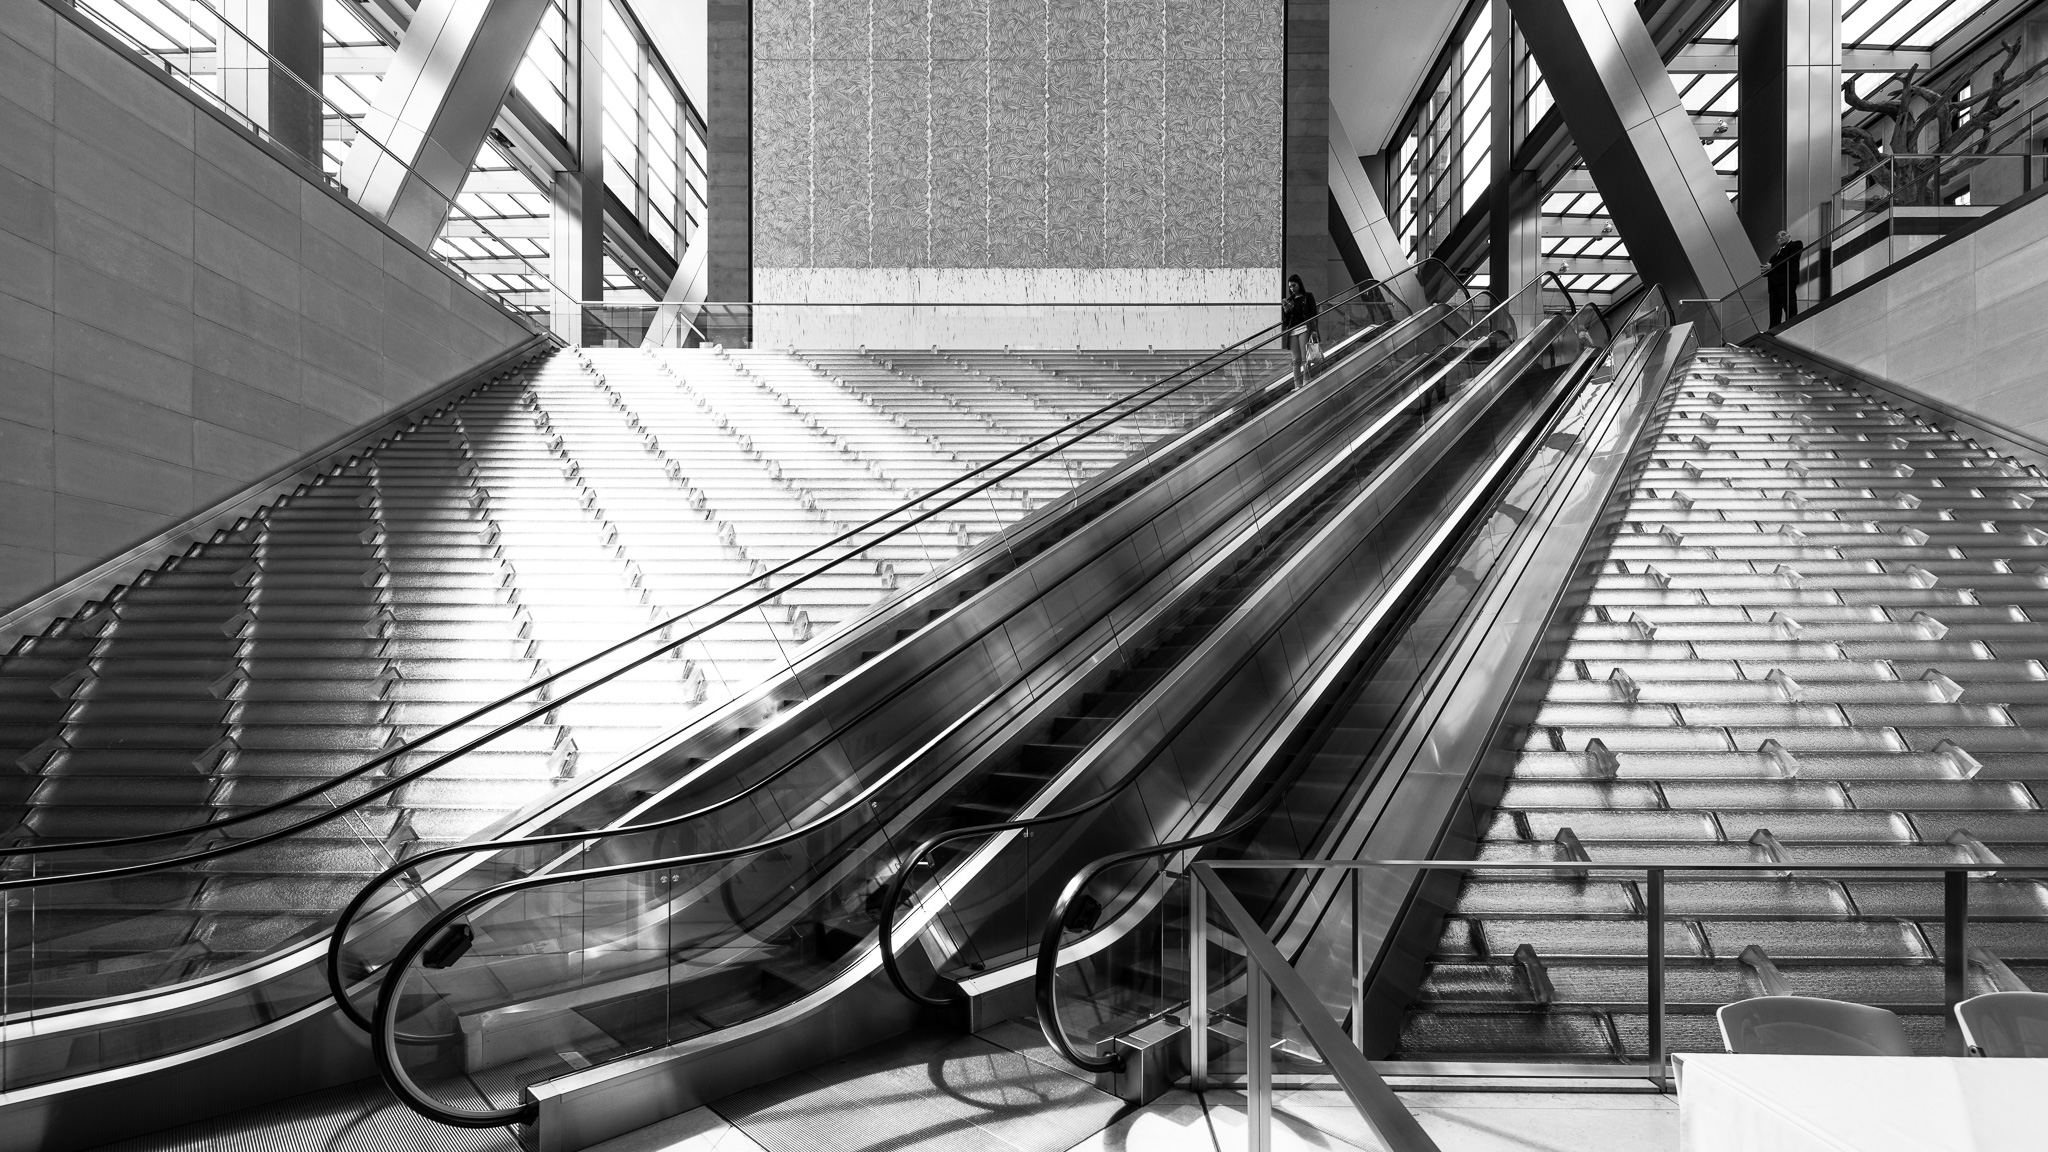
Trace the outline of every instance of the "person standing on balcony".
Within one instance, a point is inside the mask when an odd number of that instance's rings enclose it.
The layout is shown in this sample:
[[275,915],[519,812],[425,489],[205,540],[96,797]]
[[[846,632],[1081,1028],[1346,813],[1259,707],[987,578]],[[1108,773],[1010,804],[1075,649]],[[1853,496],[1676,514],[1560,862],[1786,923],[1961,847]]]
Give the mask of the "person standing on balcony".
[[1770,315],[1770,326],[1774,328],[1782,321],[1795,320],[1798,314],[1797,298],[1800,260],[1805,245],[1786,231],[1781,230],[1776,237],[1776,247],[1767,266]]
[[1320,336],[1317,318],[1318,305],[1313,295],[1307,291],[1301,277],[1297,274],[1289,276],[1283,298],[1282,323],[1286,341],[1292,353],[1295,385],[1298,389],[1305,384],[1307,371],[1316,366],[1320,358]]

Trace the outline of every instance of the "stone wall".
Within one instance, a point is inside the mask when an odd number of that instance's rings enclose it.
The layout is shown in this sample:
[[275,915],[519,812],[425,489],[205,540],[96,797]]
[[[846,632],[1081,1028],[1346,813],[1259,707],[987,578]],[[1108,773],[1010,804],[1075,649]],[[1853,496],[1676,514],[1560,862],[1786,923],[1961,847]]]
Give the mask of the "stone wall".
[[2048,198],[2035,198],[1981,224],[1777,333],[1781,339],[2038,439],[2048,440]]
[[529,337],[525,326],[268,149],[44,0],[0,2],[0,605],[13,606],[149,537]]
[[[905,283],[939,283],[975,302],[1066,300],[1179,300],[1226,285],[1230,300],[1267,303],[1277,297],[1281,251],[1285,44],[1279,0],[758,0],[753,20],[753,234],[757,301],[898,300]],[[1214,272],[1192,284],[1185,271]],[[935,278],[927,269],[967,270]]]

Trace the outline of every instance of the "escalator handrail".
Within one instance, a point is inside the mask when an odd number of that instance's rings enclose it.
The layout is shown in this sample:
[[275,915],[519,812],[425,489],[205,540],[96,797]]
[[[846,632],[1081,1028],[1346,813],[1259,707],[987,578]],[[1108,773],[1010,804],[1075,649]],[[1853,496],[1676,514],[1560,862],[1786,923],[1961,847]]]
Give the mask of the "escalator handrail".
[[[1056,446],[970,488],[805,573],[780,588],[770,588],[717,619],[689,631],[575,689],[549,700],[469,741],[352,798],[268,833],[158,860],[98,870],[0,879],[0,891],[87,880],[122,878],[208,860],[287,837],[351,812],[614,680],[931,519],[1032,466],[1190,386],[1264,344],[1280,327],[1277,323],[1110,402],[903,503],[693,607],[467,713],[292,796],[225,817],[177,829],[125,837],[25,845],[0,849],[0,859],[53,852],[103,849],[176,839],[235,825],[283,810],[362,776],[422,746],[627,647],[671,627],[889,520],[1047,443],[1198,368],[1204,370]],[[1357,285],[1325,306],[1319,316],[1355,300],[1377,284]]]
[[[380,974],[377,1000],[370,1024],[372,1052],[388,1085],[400,1099],[422,1114],[450,1126],[479,1128],[531,1121],[536,1103],[476,1112],[459,1112],[432,1098],[411,1081],[398,1058],[397,1048],[415,1040],[398,1029],[396,1018],[401,1002],[401,991],[408,968],[453,924],[477,907],[534,889],[657,870],[713,864],[763,852],[795,841],[853,813],[864,811],[867,800],[913,766],[907,758],[826,812],[804,824],[743,846],[574,870],[540,873],[503,882],[463,896],[432,916],[406,940]],[[597,841],[623,834],[623,830],[558,834],[548,839]],[[346,993],[337,993],[338,1002],[347,1003]],[[388,871],[387,876],[404,870],[403,866]]]
[[[847,816],[863,810],[870,798],[909,769],[915,757],[903,760],[858,791],[809,822],[739,847],[522,877],[470,893],[437,913],[402,945],[381,974],[377,1002],[371,1025],[371,1047],[388,1084],[399,1097],[422,1114],[457,1127],[490,1127],[530,1121],[533,1105],[493,1110],[488,1113],[464,1113],[449,1109],[417,1089],[396,1060],[391,1046],[407,1041],[394,1020],[404,975],[415,959],[453,922],[483,904],[538,888],[559,884],[576,883],[656,870],[714,864],[770,850],[796,841]],[[583,839],[602,839],[605,835],[584,833]]]
[[[1062,1057],[1082,1070],[1097,1074],[1121,1070],[1124,1061],[1121,1055],[1091,1056],[1082,1053],[1069,1036],[1059,1015],[1057,976],[1060,946],[1069,909],[1095,876],[1110,868],[1138,860],[1193,851],[1240,833],[1262,817],[1286,792],[1285,781],[1275,780],[1259,803],[1221,827],[1202,834],[1107,855],[1091,863],[1072,876],[1051,907],[1041,931],[1034,976],[1034,1001],[1043,1035]],[[1456,546],[1457,534],[1446,540],[1445,548]],[[1539,275],[1530,286],[1540,283],[1543,277]]]
[[[918,846],[893,878],[880,914],[878,929],[882,963],[889,980],[899,993],[916,1003],[932,1007],[945,1007],[964,1001],[965,996],[934,997],[914,989],[903,974],[893,945],[896,914],[914,871],[929,853],[954,840],[1033,828],[1083,815],[1111,801],[1142,774],[1142,765],[1117,782],[1114,787],[1070,809],[1022,819],[989,823],[936,833]],[[1537,285],[1547,272],[1472,323],[1460,337],[1469,336],[1509,304]],[[1154,849],[1144,849],[1141,854],[1150,854]]]
[[[794,759],[736,793],[696,809],[654,821],[599,830],[582,830],[451,845],[397,860],[357,890],[345,906],[330,933],[324,969],[331,993],[347,1018],[368,1031],[372,1022],[357,1009],[348,994],[349,978],[344,972],[347,931],[378,892],[397,878],[411,874],[430,861],[523,847],[596,840],[665,830],[703,818],[754,795],[802,762]],[[1370,285],[1348,292],[1330,305],[1333,309],[1349,302],[1359,292],[1370,290]],[[1079,438],[1047,452],[1046,456],[1061,451]],[[552,708],[573,697],[566,697],[549,703]],[[1170,392],[1146,402],[1154,403]],[[1240,402],[1235,396],[1226,403]]]

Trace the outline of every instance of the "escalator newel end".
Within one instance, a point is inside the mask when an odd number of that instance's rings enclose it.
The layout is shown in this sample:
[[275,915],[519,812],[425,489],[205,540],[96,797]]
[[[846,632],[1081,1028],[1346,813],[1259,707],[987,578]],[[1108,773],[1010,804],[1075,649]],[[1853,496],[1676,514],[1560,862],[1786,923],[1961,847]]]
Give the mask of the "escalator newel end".
[[449,925],[421,954],[422,967],[437,970],[447,969],[459,961],[472,947],[474,936],[471,926],[464,921]]

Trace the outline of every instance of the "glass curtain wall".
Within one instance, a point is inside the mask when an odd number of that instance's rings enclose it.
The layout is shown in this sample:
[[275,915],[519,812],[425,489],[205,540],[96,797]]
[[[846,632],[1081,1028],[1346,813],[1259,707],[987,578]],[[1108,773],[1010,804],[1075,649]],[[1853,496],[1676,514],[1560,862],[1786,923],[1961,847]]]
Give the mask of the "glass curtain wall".
[[[678,259],[704,218],[705,156],[702,118],[625,4],[615,0],[552,0],[515,76],[514,91],[555,139],[549,143],[567,153],[573,60],[568,3],[606,3],[604,59],[606,111],[603,145],[609,189],[669,262]],[[544,275],[551,266],[552,173],[530,157],[523,165],[511,141],[494,131],[477,159],[432,250],[517,311],[544,314],[550,299]],[[326,100],[319,163],[326,176],[335,180],[406,29],[412,7],[369,0],[323,0],[324,66],[319,85]],[[248,40],[227,23],[225,0],[76,0],[77,8],[185,83],[232,110],[222,71],[223,43],[241,46]],[[606,246],[606,289],[630,300],[660,287],[660,276],[632,255]],[[242,116],[253,129],[268,131],[255,115]]]
[[1390,175],[1389,220],[1415,259],[1427,256],[1446,238],[1466,211],[1481,200],[1490,184],[1491,128],[1490,52],[1491,27],[1485,3],[1470,6],[1452,39],[1455,49],[1448,53],[1431,88],[1396,133],[1388,150],[1395,160]]
[[[1482,196],[1489,178],[1488,86],[1485,80],[1490,48],[1487,4],[1473,2],[1461,20],[1424,91],[1388,144],[1389,219],[1413,258],[1432,256]],[[1637,281],[1628,254],[1582,164],[1573,164],[1547,190],[1543,206],[1544,268],[1558,273],[1577,299],[1605,305],[1632,289]],[[1842,26],[1845,53],[1923,52],[1940,62],[1963,57],[1963,33],[1976,34],[1966,23],[1993,5],[1997,0],[1843,0]],[[1725,53],[1706,53],[1709,65],[1689,67],[1674,62],[1671,78],[1695,123],[1712,165],[1731,195],[1740,158],[1738,88],[1731,60],[1715,64]],[[1552,108],[1551,97],[1526,49],[1518,43],[1514,55],[1520,104],[1514,110],[1517,141]],[[1705,31],[1684,46],[1732,49],[1737,35],[1738,7],[1730,0],[1711,14]],[[1865,72],[1852,75],[1857,91],[1868,98],[1897,79],[1897,72]],[[1845,108],[1849,124],[1870,119]]]

